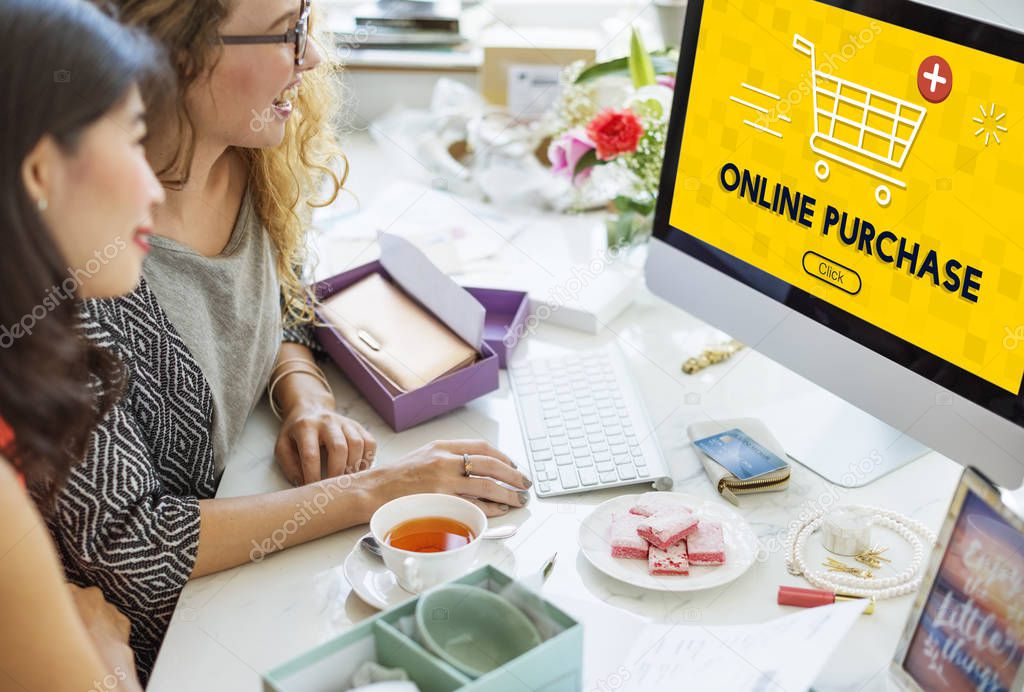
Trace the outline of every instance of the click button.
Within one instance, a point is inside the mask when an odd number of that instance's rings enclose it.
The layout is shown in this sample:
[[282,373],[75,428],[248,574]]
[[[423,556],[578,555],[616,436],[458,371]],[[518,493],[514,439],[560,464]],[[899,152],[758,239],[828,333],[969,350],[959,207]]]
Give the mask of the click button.
[[862,286],[861,277],[856,272],[849,268],[814,252],[806,252],[803,257],[803,268],[805,272],[824,282],[836,287],[852,295],[859,293]]

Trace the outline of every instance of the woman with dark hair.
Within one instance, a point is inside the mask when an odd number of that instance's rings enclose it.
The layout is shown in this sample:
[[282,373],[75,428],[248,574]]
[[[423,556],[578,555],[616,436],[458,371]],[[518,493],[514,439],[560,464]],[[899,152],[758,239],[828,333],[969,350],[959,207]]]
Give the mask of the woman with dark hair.
[[0,110],[0,295],[0,541],[0,688],[34,690],[139,689],[132,652],[128,645],[129,621],[104,599],[99,589],[66,585],[57,553],[24,485],[52,497],[84,453],[93,429],[115,402],[122,387],[121,366],[109,352],[84,337],[76,297],[112,297],[131,291],[139,280],[153,209],[165,196],[144,156],[145,114],[140,88],[162,63],[159,49],[138,31],[126,29],[83,0],[4,0],[0,7],[0,29],[5,107]]

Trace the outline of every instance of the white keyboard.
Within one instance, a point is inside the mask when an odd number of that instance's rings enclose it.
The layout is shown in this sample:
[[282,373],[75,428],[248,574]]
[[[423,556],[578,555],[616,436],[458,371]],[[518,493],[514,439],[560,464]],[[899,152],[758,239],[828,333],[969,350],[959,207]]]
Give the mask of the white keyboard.
[[524,360],[510,364],[509,372],[534,481],[534,490],[539,497],[553,496],[640,483],[653,483],[658,490],[669,490],[672,485],[670,474],[658,447],[650,420],[617,347],[609,347],[548,359]]

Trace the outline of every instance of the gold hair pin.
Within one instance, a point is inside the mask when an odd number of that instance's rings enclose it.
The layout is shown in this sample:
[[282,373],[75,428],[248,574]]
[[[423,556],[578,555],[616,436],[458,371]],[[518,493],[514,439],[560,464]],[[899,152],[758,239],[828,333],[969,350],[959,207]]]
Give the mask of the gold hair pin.
[[886,548],[873,547],[871,549],[863,551],[855,556],[855,560],[874,569],[879,569],[883,563],[889,563],[892,561],[881,554],[889,550]]
[[822,564],[832,572],[840,572],[850,574],[857,577],[865,579],[872,579],[875,575],[869,570],[848,565],[833,558],[829,558]]

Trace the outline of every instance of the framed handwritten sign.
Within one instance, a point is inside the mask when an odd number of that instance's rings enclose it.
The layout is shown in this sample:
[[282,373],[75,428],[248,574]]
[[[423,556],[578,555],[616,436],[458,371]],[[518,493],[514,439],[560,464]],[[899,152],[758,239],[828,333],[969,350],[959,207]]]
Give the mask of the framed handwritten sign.
[[1024,520],[1002,502],[1000,491],[975,470],[967,468],[956,491],[939,538],[940,549],[934,553],[892,665],[893,674],[907,690],[1013,692],[1024,688]]

